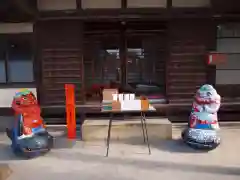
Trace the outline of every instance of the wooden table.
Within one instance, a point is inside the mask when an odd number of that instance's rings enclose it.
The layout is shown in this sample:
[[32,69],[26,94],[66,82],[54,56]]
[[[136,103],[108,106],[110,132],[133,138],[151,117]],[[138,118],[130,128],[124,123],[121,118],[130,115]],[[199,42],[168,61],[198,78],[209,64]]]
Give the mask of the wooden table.
[[[146,119],[146,115],[145,113],[147,112],[139,111],[140,112],[140,116],[142,131],[143,139],[145,144],[147,145],[148,149],[149,155],[151,154],[151,150],[149,142],[147,126]],[[111,135],[112,125],[114,117],[114,113],[118,113],[117,112],[111,111],[109,111],[110,115],[108,128],[107,141],[107,146],[106,157],[108,157],[110,146]],[[106,112],[105,110],[104,112]]]

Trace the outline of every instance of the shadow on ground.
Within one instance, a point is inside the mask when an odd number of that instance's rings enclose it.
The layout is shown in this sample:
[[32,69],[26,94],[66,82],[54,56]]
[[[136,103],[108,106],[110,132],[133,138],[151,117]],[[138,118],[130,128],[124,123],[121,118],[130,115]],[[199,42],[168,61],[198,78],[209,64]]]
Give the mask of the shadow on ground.
[[81,141],[81,139],[78,133],[77,134],[77,139],[73,139],[73,140],[67,138],[67,132],[66,131],[62,132],[63,133],[57,135],[53,135],[54,137],[54,145],[53,149],[66,149],[73,148],[75,145],[77,141]]
[[162,151],[182,153],[206,153],[206,151],[201,150],[197,150],[190,147],[184,143],[182,139],[175,139],[171,140],[166,140],[152,143],[151,146],[157,149]]
[[72,153],[68,151],[69,152],[55,152],[48,156],[50,158],[54,158],[59,159],[60,156],[62,158],[61,159],[80,161],[86,163],[99,163],[111,165],[133,166],[139,168],[146,170],[146,169],[153,170],[159,170],[164,169],[174,171],[192,172],[203,173],[218,174],[227,175],[231,175],[240,176],[240,168],[236,167],[226,167],[215,165],[217,166],[209,165],[199,165],[193,164],[179,163],[175,163],[174,160],[172,162],[160,161],[162,160],[156,161],[140,159],[128,159],[120,157],[112,157],[110,156],[107,158],[101,155],[85,154],[78,152],[76,152]]
[[14,155],[10,146],[10,144],[4,143],[0,143],[0,161],[6,161],[19,160],[23,160],[23,159]]
[[[1,142],[0,143],[0,161],[4,161],[19,160],[27,160],[21,157],[16,156],[12,151],[11,146],[11,142],[10,140],[6,138],[7,139],[3,138],[5,139]],[[74,147],[74,146],[78,140],[70,140],[66,138],[67,136],[66,132],[63,132],[63,133],[56,135],[54,135],[54,145],[53,149],[69,149]]]
[[[197,150],[190,147],[185,144],[182,140],[183,139],[174,139],[170,140],[163,140],[153,141],[149,140],[150,149],[151,148],[152,148],[167,152],[182,153],[206,153],[206,151]],[[146,146],[147,148],[147,143],[144,143],[144,142],[143,138],[141,142],[138,137],[134,138],[130,138],[122,140],[116,141],[114,141],[114,143],[121,144],[127,144],[135,146]]]
[[54,145],[53,149],[64,149],[73,148],[75,146],[76,142],[76,140],[70,140],[64,137],[54,137]]
[[81,141],[81,134],[79,130],[80,128],[78,125],[76,133],[77,138],[73,140],[68,139],[67,136],[67,130],[65,126],[53,127],[49,126],[47,129],[50,134],[54,137],[54,145],[53,149],[66,149],[73,148],[77,141]]

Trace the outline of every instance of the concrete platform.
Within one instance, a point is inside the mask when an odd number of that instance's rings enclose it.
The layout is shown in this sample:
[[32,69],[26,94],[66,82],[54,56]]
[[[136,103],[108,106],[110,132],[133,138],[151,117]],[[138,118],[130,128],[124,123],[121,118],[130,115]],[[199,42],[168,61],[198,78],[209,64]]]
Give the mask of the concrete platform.
[[[133,120],[123,120],[113,121],[111,135],[111,140],[117,141],[130,140],[139,141],[143,141],[143,138],[141,122],[140,120],[135,119]],[[85,120],[85,121],[82,127],[82,139],[85,141],[91,141],[106,140],[108,131],[109,120],[105,119],[106,120],[96,120],[88,119],[90,120]],[[163,140],[169,139],[167,140],[172,139],[172,125],[170,121],[166,118],[161,118],[157,119],[147,119],[147,125],[149,140],[151,141],[155,141],[161,139],[165,139]]]
[[[117,143],[111,143],[109,157],[105,158],[106,148],[106,144],[100,141],[96,142],[87,142],[77,141],[73,147],[56,147],[47,155],[29,160],[23,160],[15,157],[9,148],[9,141],[4,133],[0,133],[0,162],[8,164],[12,171],[12,173],[8,180],[33,180],[42,180],[43,174],[45,180],[57,180],[61,179],[74,180],[79,180],[79,176],[83,180],[144,180],[148,179],[155,180],[159,180],[159,177],[170,180],[200,180],[204,179],[215,180],[239,180],[240,174],[240,158],[239,154],[240,144],[239,138],[240,130],[239,128],[230,129],[223,127],[221,131],[223,142],[217,149],[208,152],[197,151],[185,145],[182,141],[177,139],[180,137],[181,129],[177,130],[173,133],[173,140],[165,141],[159,141],[156,143],[151,143],[152,154],[150,156],[145,145],[137,145]],[[55,135],[58,138],[62,139],[65,143],[65,137]]]

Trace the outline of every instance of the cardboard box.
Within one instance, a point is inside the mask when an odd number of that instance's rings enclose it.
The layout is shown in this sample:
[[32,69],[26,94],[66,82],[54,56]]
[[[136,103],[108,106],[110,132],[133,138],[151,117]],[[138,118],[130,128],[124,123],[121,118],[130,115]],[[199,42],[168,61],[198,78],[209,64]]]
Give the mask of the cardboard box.
[[119,101],[113,101],[112,104],[112,111],[115,112],[120,112],[121,110],[121,102]]
[[118,90],[116,89],[104,89],[102,94],[103,96],[103,101],[113,101],[113,94],[118,94]]
[[141,110],[144,111],[148,111],[149,109],[149,101],[147,100],[141,100]]

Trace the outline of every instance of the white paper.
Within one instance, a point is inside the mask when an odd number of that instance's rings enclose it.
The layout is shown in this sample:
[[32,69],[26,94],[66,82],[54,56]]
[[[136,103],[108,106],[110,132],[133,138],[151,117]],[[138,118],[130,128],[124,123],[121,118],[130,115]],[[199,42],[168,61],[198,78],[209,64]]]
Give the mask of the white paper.
[[130,100],[135,100],[135,94],[130,94]]
[[124,99],[124,95],[122,94],[118,94],[118,99],[121,103]]
[[140,111],[141,109],[141,100],[135,100],[131,101],[123,101],[121,104],[121,110],[124,111]]
[[118,99],[118,94],[114,94],[112,95],[113,97],[113,101],[117,101]]
[[124,96],[124,100],[127,101],[131,100],[130,99],[130,94],[125,94]]

